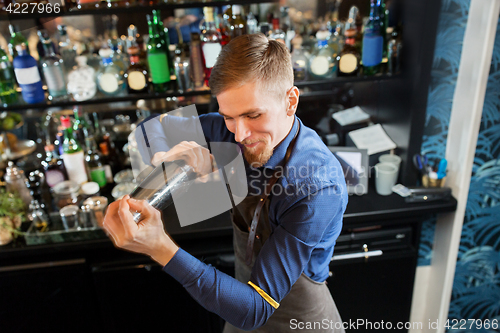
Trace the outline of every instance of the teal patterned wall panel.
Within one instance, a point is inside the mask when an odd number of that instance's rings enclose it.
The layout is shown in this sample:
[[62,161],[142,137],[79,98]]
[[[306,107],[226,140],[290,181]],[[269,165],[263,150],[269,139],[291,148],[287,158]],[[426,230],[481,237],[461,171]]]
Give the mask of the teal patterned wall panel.
[[[440,15],[436,41],[435,51],[431,75],[431,82],[429,90],[423,141],[421,151],[432,160],[445,157],[446,143],[454,93],[457,79],[466,25],[467,23],[470,0],[443,0]],[[432,254],[432,249],[436,219],[434,215],[425,220],[422,227],[421,242],[419,253],[418,266],[430,265]]]
[[458,257],[449,314],[449,320],[481,319],[483,323],[490,322],[489,327],[474,327],[466,330],[450,329],[449,332],[500,332],[500,19],[499,19],[492,58],[475,155]]

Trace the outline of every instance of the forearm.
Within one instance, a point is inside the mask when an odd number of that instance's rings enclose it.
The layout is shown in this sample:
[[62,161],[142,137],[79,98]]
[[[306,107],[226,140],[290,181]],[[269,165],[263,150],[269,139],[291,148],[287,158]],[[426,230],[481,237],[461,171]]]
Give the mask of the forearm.
[[239,328],[247,330],[254,329],[263,325],[275,310],[249,285],[238,281],[232,277],[224,273],[219,271],[212,266],[203,263],[186,252],[180,249],[173,258],[163,269],[169,274],[182,284],[192,297],[204,307],[208,310],[217,314],[226,321]]

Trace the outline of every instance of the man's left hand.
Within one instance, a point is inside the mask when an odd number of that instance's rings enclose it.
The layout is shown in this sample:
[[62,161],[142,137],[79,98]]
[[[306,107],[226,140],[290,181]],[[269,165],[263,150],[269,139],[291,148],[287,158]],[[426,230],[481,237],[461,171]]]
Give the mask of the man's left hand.
[[[103,224],[104,229],[109,233],[116,247],[148,255],[163,266],[166,265],[175,254],[179,248],[165,231],[161,217],[161,213],[144,200],[138,200],[132,199],[127,195],[123,199],[116,201],[109,205]],[[134,220],[130,209],[140,212],[142,216],[142,220],[137,224]]]

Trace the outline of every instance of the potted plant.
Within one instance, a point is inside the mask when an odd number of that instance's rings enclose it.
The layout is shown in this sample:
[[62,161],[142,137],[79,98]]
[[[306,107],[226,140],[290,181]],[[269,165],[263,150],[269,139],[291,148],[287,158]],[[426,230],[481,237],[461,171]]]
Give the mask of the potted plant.
[[0,245],[4,245],[10,243],[13,239],[15,237],[23,233],[18,229],[20,229],[21,224],[25,217],[25,205],[23,201],[17,193],[10,193],[5,190],[5,188],[0,188]]

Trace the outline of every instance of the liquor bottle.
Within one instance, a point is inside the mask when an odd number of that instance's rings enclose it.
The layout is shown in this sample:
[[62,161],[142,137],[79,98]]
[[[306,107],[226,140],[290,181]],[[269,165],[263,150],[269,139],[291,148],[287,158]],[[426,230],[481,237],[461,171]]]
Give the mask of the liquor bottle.
[[286,34],[282,31],[280,27],[280,23],[279,18],[273,18],[272,20],[273,30],[270,35],[269,39],[278,41],[283,43],[284,45],[285,43]]
[[[73,132],[73,135],[74,139],[81,143],[84,142],[87,137],[93,133],[89,132],[89,127],[87,123],[83,114],[83,109],[81,106],[77,105],[73,107],[74,119],[74,120],[72,128]],[[87,147],[81,147],[84,149]]]
[[291,41],[295,36],[295,31],[293,26],[292,25],[292,21],[289,14],[289,7],[287,6],[282,6],[280,9],[280,26],[285,35],[285,44],[290,51],[291,49]]
[[46,39],[40,32],[40,36],[45,52],[45,56],[39,60],[48,89],[49,94],[48,99],[51,100],[61,100],[67,98],[66,81],[66,77],[63,60],[55,52],[50,38]]
[[363,71],[363,75],[374,75],[380,72],[380,65],[382,61],[384,40],[382,35],[386,32],[382,32],[383,24],[380,18],[380,4],[381,0],[371,0],[371,6],[369,20],[365,27],[363,39],[362,55]]
[[159,10],[152,10],[153,16],[153,21],[154,23],[157,27],[157,29],[160,39],[164,41],[165,48],[167,52],[167,59],[168,61],[170,74],[172,75],[174,72],[173,58],[170,52],[170,41],[169,37],[168,28],[163,26],[163,22],[161,19],[161,14]]
[[182,35],[179,28],[178,30],[179,42],[176,48],[175,53],[174,63],[175,73],[177,79],[178,87],[180,91],[188,91],[192,89],[192,82],[190,78],[190,73],[191,69],[190,64],[189,49],[189,45],[183,42]]
[[77,65],[75,58],[77,57],[76,46],[72,44],[67,33],[66,25],[62,24],[57,26],[59,33],[59,52],[64,62],[64,66],[67,74]]
[[114,52],[110,49],[102,49],[98,52],[102,59],[102,65],[100,69],[97,74],[97,81],[98,89],[103,93],[107,95],[114,96],[121,94],[125,89],[126,85],[122,75],[120,67],[113,63],[112,56]]
[[89,135],[85,140],[87,148],[87,152],[85,158],[89,172],[91,181],[96,182],[101,189],[105,187],[107,183],[105,168],[102,157],[98,150],[97,145],[93,137]]
[[124,54],[121,49],[121,40],[116,38],[117,39],[112,39],[108,40],[108,46],[109,44],[111,51],[112,49],[112,61],[115,65],[119,67],[120,69],[121,75],[125,73],[129,65],[129,61],[128,56]]
[[56,153],[54,144],[51,144],[44,147],[46,154],[45,160],[41,162],[43,167],[46,181],[48,186],[51,188],[63,181],[68,180],[68,175],[62,159],[60,159],[58,154]]
[[[393,75],[400,72],[400,64],[402,44],[399,36],[397,28],[390,28],[392,29],[391,33],[391,37],[388,43],[388,49],[387,53],[388,57],[388,62],[387,71],[389,75]],[[389,27],[387,30],[389,31]]]
[[231,38],[234,38],[243,35],[247,33],[247,29],[245,20],[242,18],[241,9],[241,5],[233,5],[232,8],[232,13],[233,15],[230,28],[231,30]]
[[111,137],[110,133],[106,133],[103,137],[103,142],[101,143],[105,143],[107,147],[108,151],[108,160],[112,170],[113,174],[115,174],[121,170],[121,160],[115,145]]
[[67,117],[61,116],[61,123],[64,129],[63,153],[62,157],[67,171],[69,180],[76,182],[78,184],[84,183],[88,181],[87,171],[85,163],[85,158],[83,150],[79,142],[74,139],[70,119]]
[[67,90],[72,96],[75,101],[82,101],[90,99],[94,97],[97,91],[97,87],[95,81],[95,70],[91,67],[87,65],[87,56],[79,56],[75,58],[77,65],[68,75],[68,79]]
[[18,50],[17,52],[16,46],[24,43],[26,46],[26,51],[29,56],[29,50],[28,43],[26,39],[22,34],[23,33],[16,31],[19,29],[17,29],[11,24],[9,24],[9,29],[11,37],[11,38],[8,45],[10,55],[11,55],[13,60],[18,54]]
[[[229,34],[230,28],[228,22],[224,19],[223,15],[224,14],[219,11],[217,15],[217,19],[216,26],[218,27],[217,30],[220,33],[221,37],[221,45],[223,46],[227,44],[231,39],[230,32]],[[201,28],[200,31],[204,30],[205,28],[204,26],[202,30]]]
[[[112,184],[114,181],[113,176],[113,172],[111,167],[111,163],[109,157],[109,150],[108,146],[106,142],[101,142],[99,145],[100,150],[102,155],[102,163],[104,167],[106,178],[106,180],[108,184]],[[113,170],[116,167],[113,163]]]
[[205,18],[206,30],[202,32],[201,39],[201,46],[204,64],[205,80],[205,84],[208,86],[210,75],[213,67],[220,52],[222,47],[221,42],[221,36],[216,27],[214,22],[213,7],[204,7],[203,9]]
[[152,80],[154,92],[161,93],[166,92],[169,88],[171,78],[170,77],[170,73],[167,55],[168,51],[165,46],[165,41],[161,39],[157,31],[157,27],[154,23],[150,15],[147,15],[149,31],[149,39],[147,47],[147,56],[149,68],[149,73]]
[[317,42],[317,46],[313,51],[309,60],[309,70],[312,77],[319,79],[327,79],[332,78],[336,76],[337,68],[337,55],[333,49],[328,45],[329,32],[325,30],[321,30],[316,33]]
[[294,82],[304,81],[308,79],[308,73],[307,69],[309,61],[309,55],[302,48],[302,37],[298,36],[292,40],[293,47],[293,51],[291,55],[292,65],[293,66]]
[[36,233],[42,233],[47,232],[50,230],[49,226],[51,225],[50,220],[46,212],[42,208],[38,200],[34,198],[29,205],[28,214],[28,219],[30,222]]
[[354,27],[345,31],[345,35],[346,39],[344,47],[338,57],[338,76],[357,76],[359,71],[360,63],[360,55],[358,50],[356,47],[356,39],[357,31]]
[[199,90],[203,89],[204,79],[204,73],[203,58],[201,48],[201,44],[200,35],[197,33],[191,33],[190,54],[191,81],[193,82],[194,88],[195,90]]
[[127,83],[128,93],[132,94],[139,93],[147,93],[149,89],[149,82],[148,73],[145,67],[140,64],[139,52],[139,48],[137,46],[133,46],[128,48],[128,52],[130,59],[130,65],[127,70],[124,76]]
[[362,35],[363,37],[362,28],[362,20],[359,11],[358,7],[354,6],[352,6],[349,11],[348,18],[347,23],[346,21],[345,31],[354,29],[355,31],[356,29],[355,42],[355,46],[357,49],[359,53],[361,53],[362,45]]
[[17,93],[15,87],[16,82],[12,66],[9,60],[7,55],[4,50],[0,48],[0,101],[3,106],[8,106],[14,104],[17,100]]
[[333,48],[337,55],[340,54],[341,50],[342,50],[345,43],[345,41],[342,32],[343,27],[343,23],[340,21],[336,21],[336,25],[331,33],[330,38],[328,42],[329,46]]
[[247,23],[246,21],[247,29],[247,33],[249,34],[253,34],[259,32],[258,23],[258,22],[253,13],[252,12],[248,12],[250,13],[247,16]]
[[17,55],[14,59],[13,64],[15,75],[20,87],[22,88],[22,96],[26,103],[30,104],[43,102],[45,98],[44,92],[42,87],[42,83],[36,60],[27,52],[27,45],[23,43],[16,45]]

